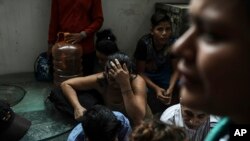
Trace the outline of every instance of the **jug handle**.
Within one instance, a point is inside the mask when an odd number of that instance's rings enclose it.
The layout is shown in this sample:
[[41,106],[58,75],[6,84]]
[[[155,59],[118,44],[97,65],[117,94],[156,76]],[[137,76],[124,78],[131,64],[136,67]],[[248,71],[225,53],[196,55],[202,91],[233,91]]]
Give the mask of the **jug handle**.
[[57,41],[55,42],[64,41],[65,36],[66,36],[71,33],[68,32],[58,32],[57,35]]

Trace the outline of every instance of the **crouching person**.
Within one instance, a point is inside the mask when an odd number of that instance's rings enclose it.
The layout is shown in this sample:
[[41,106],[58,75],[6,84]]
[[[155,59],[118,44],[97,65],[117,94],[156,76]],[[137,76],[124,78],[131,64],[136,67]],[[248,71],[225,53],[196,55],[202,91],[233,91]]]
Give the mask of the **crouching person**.
[[99,105],[95,105],[84,113],[84,114],[82,122],[77,125],[71,132],[68,138],[68,141],[128,141],[128,137],[131,133],[131,129],[129,121],[122,113],[113,111],[113,113],[111,110],[104,106]]

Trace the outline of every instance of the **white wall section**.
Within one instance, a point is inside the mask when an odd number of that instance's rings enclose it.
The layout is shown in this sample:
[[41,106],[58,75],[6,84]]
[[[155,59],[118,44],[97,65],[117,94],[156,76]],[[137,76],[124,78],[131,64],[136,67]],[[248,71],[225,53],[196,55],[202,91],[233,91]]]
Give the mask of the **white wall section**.
[[[34,62],[39,53],[47,50],[47,37],[50,14],[50,0],[0,0],[0,15],[1,19],[0,24],[0,74],[5,74],[21,72],[32,72]],[[137,40],[144,34],[150,31],[150,17],[154,11],[154,4],[157,2],[184,2],[189,0],[102,0],[104,16],[104,23],[102,28],[111,28],[117,37],[119,47],[122,51],[127,52],[131,57],[135,48]]]

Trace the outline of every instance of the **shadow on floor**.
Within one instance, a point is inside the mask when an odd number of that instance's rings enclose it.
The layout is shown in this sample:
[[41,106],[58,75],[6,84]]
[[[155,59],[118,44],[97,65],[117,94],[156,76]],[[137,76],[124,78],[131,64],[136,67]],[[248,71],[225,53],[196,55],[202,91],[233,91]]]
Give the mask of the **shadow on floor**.
[[47,97],[53,85],[52,82],[39,82],[34,79],[34,75],[31,71],[31,73],[20,73],[16,74],[0,75],[0,84],[14,85],[23,88],[26,92],[24,96],[21,101],[12,107],[15,112],[30,120],[32,124],[26,135],[20,141],[38,141],[36,140],[60,141],[67,140],[67,137],[70,131],[74,126],[74,121],[58,112],[50,102],[45,100]]

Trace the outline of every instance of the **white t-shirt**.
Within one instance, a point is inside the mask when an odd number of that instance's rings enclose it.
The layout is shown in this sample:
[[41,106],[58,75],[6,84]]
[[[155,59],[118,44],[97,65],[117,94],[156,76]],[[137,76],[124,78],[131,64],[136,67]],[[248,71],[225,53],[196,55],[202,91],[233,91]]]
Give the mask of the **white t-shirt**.
[[184,123],[181,112],[181,108],[180,104],[176,104],[166,109],[163,113],[160,118],[160,120],[168,124],[175,125],[179,127],[183,127],[184,128],[187,135],[190,140],[191,141],[203,141],[205,138],[210,129],[213,128],[218,121],[219,119],[219,117],[211,115],[209,119],[202,124],[199,128],[194,130],[195,129],[189,129]]

